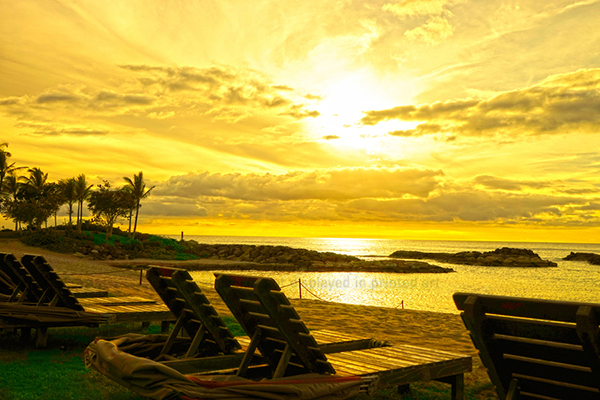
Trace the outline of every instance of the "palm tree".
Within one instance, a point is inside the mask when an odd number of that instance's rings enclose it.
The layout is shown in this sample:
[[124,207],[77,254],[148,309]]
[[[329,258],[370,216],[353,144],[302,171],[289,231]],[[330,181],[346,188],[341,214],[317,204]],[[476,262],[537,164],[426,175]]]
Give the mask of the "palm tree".
[[135,204],[135,220],[133,233],[134,237],[135,235],[137,224],[141,198],[142,199],[146,198],[154,187],[154,186],[146,190],[146,185],[143,178],[143,173],[141,170],[138,174],[134,174],[133,180],[127,177],[122,177],[127,183]]
[[81,232],[81,228],[83,213],[83,203],[89,196],[91,192],[92,185],[87,185],[86,178],[84,174],[80,174],[75,181],[76,185],[76,198],[78,202],[77,221],[77,232]]
[[69,223],[69,227],[71,227],[72,223],[73,203],[77,201],[77,190],[76,192],[77,183],[74,178],[69,178],[71,179],[67,179],[59,181],[60,189],[65,200],[68,205]]
[[52,184],[47,182],[48,174],[43,172],[40,168],[36,167],[28,169],[29,176],[25,178],[23,185],[24,189],[30,193],[33,201],[38,212],[31,222],[35,221],[35,225],[38,230],[41,229],[42,223],[47,221],[47,218],[52,214],[48,211],[54,206],[49,203],[54,201],[52,194],[53,189]]
[[[23,176],[18,176],[15,171],[13,171],[7,175],[4,180],[2,188],[2,192],[12,196],[12,201],[17,201],[17,197],[21,189],[22,184]],[[15,231],[17,231],[19,227],[18,224],[19,220],[15,219]]]
[[0,188],[4,188],[3,187],[4,178],[9,174],[14,171],[26,168],[27,167],[15,167],[15,163],[9,163],[8,160],[12,155],[10,152],[4,150],[4,148],[8,147],[8,143],[4,142],[5,143],[0,143]]
[[44,173],[40,168],[36,167],[28,169],[29,177],[26,177],[25,184],[30,189],[37,195],[41,194],[47,184],[48,173]]

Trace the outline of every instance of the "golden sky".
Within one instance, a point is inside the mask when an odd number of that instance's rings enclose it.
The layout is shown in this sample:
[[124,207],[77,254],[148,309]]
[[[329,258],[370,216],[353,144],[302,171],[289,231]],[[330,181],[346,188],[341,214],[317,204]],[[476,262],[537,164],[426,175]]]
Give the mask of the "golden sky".
[[422,239],[597,242],[600,231],[600,28],[600,0],[475,1],[471,0],[353,0],[109,1],[21,0],[0,2],[0,142],[8,142],[13,162],[47,171],[52,182],[84,173],[93,184],[106,179],[117,185],[141,170],[154,191],[141,208],[141,231],[168,234],[358,237]]

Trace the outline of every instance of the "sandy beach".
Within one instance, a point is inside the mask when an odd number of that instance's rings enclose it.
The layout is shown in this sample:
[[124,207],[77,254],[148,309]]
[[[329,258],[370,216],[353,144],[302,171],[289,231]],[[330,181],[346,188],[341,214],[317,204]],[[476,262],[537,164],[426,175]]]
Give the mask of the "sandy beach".
[[[293,305],[310,329],[331,329],[353,334],[368,336],[394,343],[406,343],[466,354],[476,355],[476,351],[458,314],[452,314],[345,304],[306,299],[290,299]],[[42,255],[60,275],[66,283],[70,283],[107,290],[113,296],[137,295],[159,300],[158,296],[144,278],[140,286],[140,272],[111,266],[111,261],[99,261],[67,255],[27,246],[17,240],[2,239],[0,243],[0,251],[20,257],[24,254]],[[232,315],[211,286],[200,286],[220,314]],[[178,261],[136,260],[141,264],[176,264]]]

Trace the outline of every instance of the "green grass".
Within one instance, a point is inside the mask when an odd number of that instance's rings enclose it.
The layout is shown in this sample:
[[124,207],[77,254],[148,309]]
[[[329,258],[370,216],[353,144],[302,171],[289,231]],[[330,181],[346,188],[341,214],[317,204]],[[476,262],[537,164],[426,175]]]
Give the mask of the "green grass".
[[[33,340],[29,342],[23,342],[18,333],[0,333],[0,399],[5,400],[68,400],[73,399],[106,400],[143,400],[139,396],[95,371],[85,367],[83,360],[84,348],[97,337],[109,338],[128,333],[155,334],[160,332],[160,325],[152,324],[146,329],[141,328],[140,324],[111,324],[93,328],[78,327],[66,328],[49,328],[47,348],[42,350],[35,349]],[[233,317],[223,317],[235,336],[246,334]]]
[[[156,244],[156,246],[146,251],[150,254],[158,248],[170,250],[174,252],[174,258],[177,260],[191,260],[199,258],[195,255],[186,253],[186,248],[180,244],[177,240],[151,234],[147,240]],[[84,233],[92,238],[93,242],[97,245],[101,245],[108,242],[113,247],[116,241],[123,245],[134,244],[144,244],[140,240],[119,235],[113,234],[107,242],[105,233],[99,232],[85,231]]]
[[99,400],[105,399],[122,400],[141,399],[133,393],[118,385],[94,371],[88,370],[84,365],[81,355],[81,351],[65,351],[57,349],[51,350],[41,350],[28,352],[26,359],[7,363],[0,362],[0,377],[3,399],[9,400],[28,400],[47,399],[76,400],[80,399]]
[[100,245],[108,242],[110,245],[114,245],[114,243],[118,241],[119,243],[124,244],[136,243],[140,243],[140,241],[136,239],[118,235],[114,234],[110,237],[108,241],[106,239],[106,233],[100,232],[84,231],[83,233],[91,237],[93,241],[96,245]]
[[101,400],[143,400],[135,394],[95,371],[86,368],[83,361],[83,350],[96,337],[112,337],[129,332],[146,333],[157,333],[161,327],[152,324],[148,329],[141,329],[139,325],[123,324],[112,324],[95,329],[85,328],[49,328],[48,347],[42,350],[35,349],[33,342],[24,343],[16,333],[0,333],[0,398],[4,400],[19,400],[58,399],[63,400],[78,399]]

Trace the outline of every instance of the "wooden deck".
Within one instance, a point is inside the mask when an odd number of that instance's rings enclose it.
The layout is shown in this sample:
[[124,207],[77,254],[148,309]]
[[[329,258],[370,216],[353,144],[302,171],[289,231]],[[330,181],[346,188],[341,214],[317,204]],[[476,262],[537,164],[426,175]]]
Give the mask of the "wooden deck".
[[67,286],[70,290],[75,298],[79,299],[86,298],[91,298],[108,297],[108,291],[106,290],[89,287],[75,287],[75,288]]
[[[326,354],[327,359],[334,368],[337,376],[350,376],[354,375],[365,376],[376,374],[380,376],[378,387],[400,386],[420,381],[437,380],[452,384],[450,377],[470,372],[472,368],[472,360],[471,356],[408,345],[393,345],[390,346],[331,353]],[[311,333],[319,345],[325,347],[329,344],[342,341],[363,340],[359,337],[328,330],[311,331]],[[245,352],[251,340],[248,336],[236,337]]]
[[448,378],[472,371],[472,361],[471,356],[455,354],[431,349],[407,345],[396,345],[391,347],[377,348],[330,354],[326,355],[328,360],[334,367],[337,375],[345,376],[352,375],[363,375],[376,374],[380,376],[379,387],[400,386],[420,381],[439,380],[449,383]]
[[170,321],[175,321],[175,317],[166,305],[157,302],[153,300],[135,296],[125,296],[123,297],[80,298],[79,301],[84,308],[86,312],[91,312],[103,314],[109,316],[109,322],[152,322],[159,321],[162,323]]
[[[302,320],[274,280],[269,278],[228,275],[217,275],[215,288],[243,328],[252,338],[238,339],[247,349],[244,358],[237,370],[236,375],[250,374],[253,367],[252,357],[259,351],[265,365],[273,371],[272,378],[312,372],[345,376],[354,375],[363,376],[378,375],[377,387],[401,386],[420,381],[436,380],[451,384],[452,400],[464,399],[464,374],[472,370],[472,360],[471,356],[408,345],[399,345],[388,347],[356,347],[352,344],[342,347],[337,342],[344,339],[334,332],[309,332]],[[344,335],[346,340],[359,341],[364,339]]]

